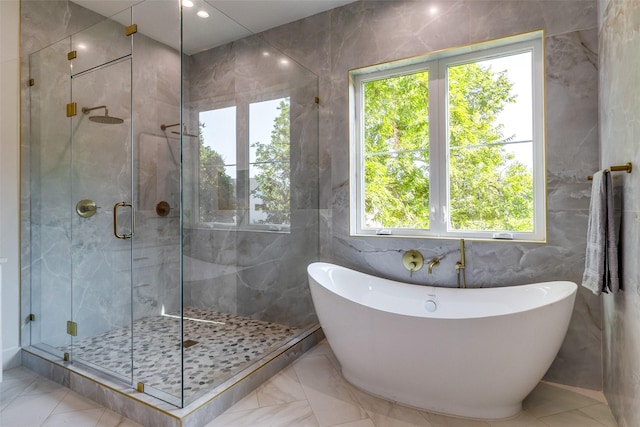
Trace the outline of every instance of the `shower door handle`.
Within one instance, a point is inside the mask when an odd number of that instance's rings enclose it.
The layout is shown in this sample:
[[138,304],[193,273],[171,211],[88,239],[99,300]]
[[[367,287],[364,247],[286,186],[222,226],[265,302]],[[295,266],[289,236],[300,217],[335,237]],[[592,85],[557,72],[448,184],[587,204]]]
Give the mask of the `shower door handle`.
[[[131,202],[119,202],[114,205],[113,209],[114,225],[114,237],[121,239],[127,239],[132,238],[134,233],[135,223],[135,216]],[[131,234],[120,234],[118,231],[118,215],[117,215],[119,207],[131,207]]]

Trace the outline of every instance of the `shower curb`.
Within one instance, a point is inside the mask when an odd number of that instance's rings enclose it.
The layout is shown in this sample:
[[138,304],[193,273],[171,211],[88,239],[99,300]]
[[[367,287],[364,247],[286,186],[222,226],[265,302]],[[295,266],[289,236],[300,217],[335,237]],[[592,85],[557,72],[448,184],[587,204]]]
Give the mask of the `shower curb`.
[[22,348],[22,365],[27,368],[145,426],[152,427],[200,427],[204,426],[312,348],[324,338],[324,334],[319,325],[314,325],[274,351],[267,357],[248,367],[183,408],[178,408],[161,400],[137,391],[79,363],[64,362],[60,359],[51,361],[52,355],[33,347]]

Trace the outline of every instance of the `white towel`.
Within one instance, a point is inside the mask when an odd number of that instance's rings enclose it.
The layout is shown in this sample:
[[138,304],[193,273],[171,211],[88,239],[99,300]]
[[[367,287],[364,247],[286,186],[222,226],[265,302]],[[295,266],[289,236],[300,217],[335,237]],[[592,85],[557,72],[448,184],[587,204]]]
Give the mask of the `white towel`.
[[614,293],[619,292],[618,261],[617,236],[614,212],[612,176],[608,171],[598,171],[593,176],[587,236],[587,243],[585,264],[582,285],[598,295],[609,290]]

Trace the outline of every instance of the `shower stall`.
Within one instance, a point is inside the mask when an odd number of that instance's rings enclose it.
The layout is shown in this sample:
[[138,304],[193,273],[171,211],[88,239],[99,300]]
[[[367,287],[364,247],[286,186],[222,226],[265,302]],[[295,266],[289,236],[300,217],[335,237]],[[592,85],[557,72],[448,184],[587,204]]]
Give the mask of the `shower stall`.
[[[98,383],[104,378],[181,409],[224,385],[225,390],[248,376],[304,338],[320,334],[306,281],[306,266],[318,258],[318,77],[205,2],[209,17],[206,26],[176,0],[146,0],[106,17],[72,2],[62,1],[80,30],[29,55],[29,85],[23,95],[23,143],[28,146],[23,164],[24,199],[23,214],[23,341],[27,352],[65,369],[81,367]],[[225,32],[213,42],[214,32]]]

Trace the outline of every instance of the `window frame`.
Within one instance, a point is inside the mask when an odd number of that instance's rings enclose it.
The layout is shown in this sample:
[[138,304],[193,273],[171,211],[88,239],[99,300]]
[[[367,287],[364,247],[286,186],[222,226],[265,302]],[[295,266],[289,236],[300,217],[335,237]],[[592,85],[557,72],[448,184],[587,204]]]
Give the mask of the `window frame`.
[[[349,71],[350,155],[350,236],[373,236],[451,239],[470,238],[476,240],[502,240],[532,242],[546,242],[546,187],[544,98],[545,94],[544,69],[544,30],[470,45]],[[449,117],[447,67],[455,65],[514,55],[526,51],[532,53],[532,165],[534,203],[533,210],[533,231],[525,232],[486,230],[452,230],[447,217],[449,204]],[[429,70],[429,128],[430,214],[429,229],[393,228],[376,229],[364,227],[364,98],[363,84],[375,80],[424,71]]]

